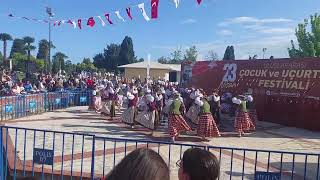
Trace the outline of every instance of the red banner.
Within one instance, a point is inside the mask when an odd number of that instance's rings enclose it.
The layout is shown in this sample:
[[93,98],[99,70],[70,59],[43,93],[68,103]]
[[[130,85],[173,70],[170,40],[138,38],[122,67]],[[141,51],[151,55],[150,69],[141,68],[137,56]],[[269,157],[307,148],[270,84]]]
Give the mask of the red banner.
[[315,130],[320,130],[320,58],[308,58],[306,59],[299,59],[295,60],[291,59],[265,60],[211,61],[203,61],[192,63],[187,63],[183,64],[181,73],[182,78],[181,83],[187,86],[192,86],[198,88],[202,88],[209,93],[218,88],[222,94],[228,92],[237,95],[252,91],[256,104],[258,113],[260,120],[273,122],[291,126],[300,127]]

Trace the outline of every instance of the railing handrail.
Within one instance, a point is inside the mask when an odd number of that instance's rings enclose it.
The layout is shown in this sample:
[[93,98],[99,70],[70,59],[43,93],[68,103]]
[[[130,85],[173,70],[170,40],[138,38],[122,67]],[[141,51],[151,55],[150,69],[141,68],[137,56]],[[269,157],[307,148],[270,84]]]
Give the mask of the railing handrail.
[[245,151],[270,153],[283,154],[301,155],[308,156],[319,156],[320,158],[320,152],[319,154],[315,153],[306,153],[289,151],[285,151],[267,150],[260,149],[242,148],[225,147],[217,146],[208,146],[192,144],[184,143],[180,143],[164,141],[155,141],[149,140],[137,139],[115,138],[99,136],[93,135],[95,134],[83,133],[78,133],[62,131],[47,130],[41,129],[27,128],[10,126],[6,126],[0,125],[0,128],[24,130],[33,131],[48,132],[62,134],[66,134],[71,135],[69,134],[83,136],[88,136],[92,137],[96,139],[100,139],[118,142],[129,142],[146,143],[155,144],[174,145],[181,146],[196,147],[200,147],[208,149],[208,150],[213,149],[230,150],[234,150]]

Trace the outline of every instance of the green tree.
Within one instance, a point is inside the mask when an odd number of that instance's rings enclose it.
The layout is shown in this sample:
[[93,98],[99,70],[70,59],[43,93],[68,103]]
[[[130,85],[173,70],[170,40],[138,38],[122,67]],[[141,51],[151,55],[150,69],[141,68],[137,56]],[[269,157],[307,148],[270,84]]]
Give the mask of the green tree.
[[[43,39],[39,41],[39,43],[38,52],[36,57],[38,58],[36,59],[44,59],[45,61],[45,68],[49,71],[50,66],[49,57],[49,42],[45,39]],[[54,50],[55,47],[52,43],[51,41],[51,48],[53,48]]]
[[14,38],[13,43],[11,49],[10,55],[11,59],[15,53],[19,53],[23,55],[26,55],[27,53],[25,49],[25,43],[23,39],[17,39],[19,38],[15,39]]
[[31,56],[31,51],[33,51],[37,48],[31,44],[34,43],[35,39],[31,37],[27,36],[23,38],[23,40],[25,44],[24,48],[27,52],[28,58],[29,61]]
[[218,54],[214,51],[212,50],[210,50],[206,56],[205,59],[208,61],[217,61],[219,58]]
[[7,50],[7,42],[12,40],[12,38],[10,34],[4,33],[0,33],[0,40],[3,41],[3,63],[6,63],[7,58],[6,54]]
[[196,48],[196,46],[191,46],[193,47],[188,48],[185,53],[184,57],[184,61],[191,61],[193,62],[197,60],[198,52]]
[[106,64],[105,58],[103,53],[98,53],[100,54],[96,54],[93,58],[93,64],[98,68],[103,68],[104,70],[105,66],[105,62]]
[[[309,57],[320,57],[320,15],[316,14],[310,17],[310,21],[307,19],[304,20],[304,23],[298,24],[298,26],[295,33],[297,38],[299,48],[295,48],[293,41],[291,41],[291,48],[288,48],[288,52],[290,57],[292,58]],[[311,29],[310,33],[307,29]],[[309,27],[309,23],[310,25],[312,27]]]
[[120,51],[119,56],[119,63],[118,61],[117,65],[123,65],[133,63],[135,62],[135,54],[134,52],[132,39],[130,37],[126,36],[122,42]]
[[223,60],[235,60],[234,47],[232,46],[228,46],[226,49]]
[[83,71],[90,72],[97,72],[98,69],[95,66],[91,61],[90,58],[84,58],[82,62],[83,63],[78,63],[76,66],[76,71],[79,72]]
[[104,51],[105,62],[104,67],[106,70],[111,71],[115,70],[116,71],[118,70],[117,66],[120,65],[118,61],[120,52],[121,51],[121,47],[119,45],[115,44],[111,44],[107,46],[107,47]]
[[160,63],[165,64],[169,64],[170,63],[170,59],[167,58],[163,56],[159,58],[158,61]]
[[170,61],[171,64],[178,63],[179,63],[183,60],[183,56],[182,49],[183,48],[179,47],[175,50],[173,50],[175,51],[171,53],[172,59]]
[[61,52],[57,52],[53,57],[53,65],[52,69],[53,73],[56,73],[60,71],[58,70],[64,70],[65,68],[64,69],[65,63],[65,59],[69,57],[67,56],[63,53]]

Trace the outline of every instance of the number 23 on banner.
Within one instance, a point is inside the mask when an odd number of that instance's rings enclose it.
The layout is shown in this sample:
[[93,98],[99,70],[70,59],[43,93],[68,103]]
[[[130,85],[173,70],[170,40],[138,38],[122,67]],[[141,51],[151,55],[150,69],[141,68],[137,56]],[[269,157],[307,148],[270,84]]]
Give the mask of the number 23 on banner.
[[223,82],[234,82],[236,79],[237,65],[235,64],[225,64],[223,70],[226,71],[226,72],[223,78]]

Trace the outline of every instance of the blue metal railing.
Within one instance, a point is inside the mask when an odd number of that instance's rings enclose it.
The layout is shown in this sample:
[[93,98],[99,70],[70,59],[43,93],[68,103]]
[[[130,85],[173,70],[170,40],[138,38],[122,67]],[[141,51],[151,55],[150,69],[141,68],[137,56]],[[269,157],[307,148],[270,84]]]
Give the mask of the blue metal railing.
[[13,96],[0,97],[0,109],[1,121],[6,120],[15,119],[31,115],[39,114],[41,113],[55,110],[75,106],[86,106],[90,104],[92,100],[92,94],[91,90],[86,90],[82,91],[75,91],[53,92],[44,93]]
[[[171,175],[177,175],[178,169],[175,165],[178,160],[181,159],[185,150],[195,147],[205,149],[215,154],[219,161],[221,174],[219,179],[254,179],[257,172],[274,173],[280,174],[282,179],[311,179],[320,180],[319,173],[320,154],[310,153],[275,151],[251,149],[208,146],[202,146],[193,144],[173,143],[168,142],[104,137],[91,134],[76,133],[47,130],[40,130],[28,128],[22,128],[3,126],[0,128],[3,144],[3,161],[0,165],[4,169],[2,179],[6,179],[10,176],[14,178],[22,176],[34,176],[38,179],[91,179],[103,177],[109,172],[129,153],[137,148],[143,147],[152,149],[160,154],[167,163],[171,171]],[[53,152],[52,160],[52,164],[40,163],[35,160],[34,153],[35,148]],[[49,161],[49,155],[46,160]]]

